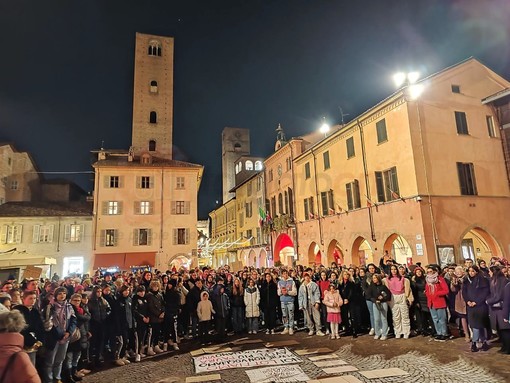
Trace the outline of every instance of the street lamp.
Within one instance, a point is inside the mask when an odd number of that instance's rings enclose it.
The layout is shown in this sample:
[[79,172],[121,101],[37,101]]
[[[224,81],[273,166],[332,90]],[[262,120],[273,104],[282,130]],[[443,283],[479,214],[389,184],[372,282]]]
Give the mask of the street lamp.
[[325,118],[324,116],[323,118],[323,122],[320,128],[320,132],[324,134],[324,135],[326,139],[327,135],[330,130],[330,125],[326,123]]
[[419,98],[422,93],[424,89],[423,84],[418,84],[417,82],[420,77],[420,73],[416,71],[406,73],[404,72],[399,72],[393,75],[393,79],[395,84],[397,88],[403,87],[407,88],[408,95],[411,100],[415,100]]

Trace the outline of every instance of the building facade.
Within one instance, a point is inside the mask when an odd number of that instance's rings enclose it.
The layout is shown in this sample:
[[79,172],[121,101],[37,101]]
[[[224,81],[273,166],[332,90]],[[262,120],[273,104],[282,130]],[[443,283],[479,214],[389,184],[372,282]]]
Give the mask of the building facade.
[[95,255],[94,268],[105,268],[116,267],[122,269],[149,266],[164,270],[197,265],[197,197],[203,172],[203,166],[172,159],[173,105],[173,38],[136,33],[132,144],[129,150],[110,150],[102,149],[95,152],[99,158],[93,165],[95,172],[94,203],[94,225],[93,250]]
[[222,132],[222,169],[223,203],[225,203],[236,195],[230,190],[235,187],[236,183],[235,163],[241,156],[250,155],[250,135],[248,129],[239,128],[225,127]]
[[236,246],[238,242],[237,233],[237,223],[236,200],[237,199],[233,198],[228,201],[209,213],[211,224],[211,235],[209,243],[209,251],[211,255],[212,266],[216,268],[227,264],[231,265],[237,262],[237,253]]

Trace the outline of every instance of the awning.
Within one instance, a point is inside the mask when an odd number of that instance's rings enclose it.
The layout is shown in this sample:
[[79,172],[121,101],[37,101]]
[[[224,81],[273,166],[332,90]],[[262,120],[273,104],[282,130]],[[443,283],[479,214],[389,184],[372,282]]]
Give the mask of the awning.
[[134,266],[149,266],[154,267],[156,252],[141,252],[139,253],[120,253],[100,254],[96,254],[95,256],[93,269],[114,267],[118,267],[122,270],[126,270]]
[[20,254],[8,254],[6,255],[0,255],[0,268],[29,266],[30,265],[35,266],[52,265],[56,265],[56,259],[51,257],[37,256],[30,257],[26,255],[20,257]]

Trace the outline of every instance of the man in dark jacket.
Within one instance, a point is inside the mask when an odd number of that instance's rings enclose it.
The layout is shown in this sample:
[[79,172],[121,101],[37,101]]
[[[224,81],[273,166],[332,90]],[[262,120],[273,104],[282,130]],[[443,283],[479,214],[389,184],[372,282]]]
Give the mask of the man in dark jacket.
[[23,296],[23,304],[15,307],[16,310],[20,311],[23,315],[28,326],[23,330],[21,332],[24,338],[24,349],[28,354],[31,361],[35,366],[37,350],[42,345],[42,341],[45,334],[43,323],[40,313],[35,306],[37,299],[37,293],[34,291],[26,291]]
[[186,303],[190,312],[192,329],[192,337],[197,339],[198,335],[198,323],[197,306],[200,301],[200,297],[201,293],[204,289],[203,288],[203,283],[201,279],[197,279],[193,288],[191,288],[186,298]]
[[177,344],[179,341],[177,327],[177,318],[179,314],[181,297],[176,288],[178,280],[171,278],[168,282],[164,296],[165,302],[165,312],[164,325],[165,333],[164,335],[165,339],[164,350],[166,351],[169,345],[173,347],[175,351],[180,349]]

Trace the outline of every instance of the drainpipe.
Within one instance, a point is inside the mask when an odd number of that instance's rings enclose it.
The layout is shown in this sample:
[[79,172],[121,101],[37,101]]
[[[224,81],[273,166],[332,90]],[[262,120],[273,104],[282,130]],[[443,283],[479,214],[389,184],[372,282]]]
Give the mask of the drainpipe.
[[[317,173],[316,162],[316,156],[314,151],[312,147],[311,151],[313,156],[314,162],[314,171],[315,191],[317,203],[317,208],[318,220],[319,228],[320,244],[324,246],[323,236],[323,232],[321,219],[320,210],[320,201],[318,189]],[[321,249],[322,253],[323,249]]]
[[[299,260],[298,253],[299,245],[298,226],[296,223],[295,215],[297,206],[295,206],[295,197],[294,199],[295,191],[295,186],[294,167],[293,158],[294,160],[293,152],[293,148],[291,142],[289,142],[290,149],[291,155],[291,162],[290,167],[291,165],[292,189],[292,201],[289,201],[289,207],[292,206],[293,213],[292,220],[294,224],[294,239],[293,237],[294,242],[296,261]],[[271,241],[272,243],[272,239],[271,237]]]
[[[371,197],[368,170],[366,157],[366,153],[364,137],[363,128],[358,118],[357,123],[360,133],[360,137],[362,156],[365,183],[366,191],[366,197],[372,201]],[[372,241],[376,242],[375,228],[373,219],[372,206],[369,206],[367,210],[368,212],[369,221],[371,236]]]

